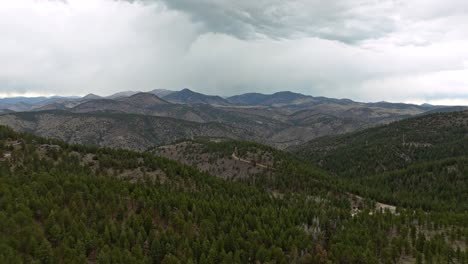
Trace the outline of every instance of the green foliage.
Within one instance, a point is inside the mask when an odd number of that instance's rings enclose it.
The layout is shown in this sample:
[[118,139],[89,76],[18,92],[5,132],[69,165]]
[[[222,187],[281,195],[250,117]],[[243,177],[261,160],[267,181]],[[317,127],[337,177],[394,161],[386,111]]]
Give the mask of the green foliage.
[[336,180],[340,182],[342,187],[356,193],[382,201],[406,207],[421,208],[428,210],[452,210],[466,212],[468,205],[468,139],[468,112],[442,113],[408,119],[383,126],[343,135],[317,139],[295,150],[305,160],[317,164],[334,175]]
[[404,207],[421,208],[426,210],[450,211],[454,210],[462,212],[468,212],[468,156],[455,158],[438,161],[420,163],[403,169],[356,179],[343,179],[344,185],[355,192],[366,197],[376,197],[380,201],[392,204],[397,204]]
[[322,166],[343,176],[353,177],[400,169],[412,164],[423,161],[429,161],[453,157],[468,155],[468,140],[466,136],[468,132],[468,111],[464,112],[443,113],[408,119],[382,126],[344,135],[327,137],[314,140],[296,149],[295,152],[312,161],[321,162]]
[[[13,147],[11,160],[0,161],[0,259],[0,263],[253,263],[367,263],[392,262],[403,256],[421,256],[424,261],[431,260],[435,263],[457,260],[460,264],[466,261],[466,249],[456,250],[450,246],[467,240],[467,228],[444,215],[401,210],[398,215],[376,212],[368,208],[351,218],[348,196],[324,184],[317,188],[319,178],[305,182],[299,177],[307,177],[307,167],[301,168],[292,164],[282,164],[290,173],[279,180],[264,181],[271,186],[282,182],[279,195],[274,195],[269,188],[261,188],[257,183],[224,181],[190,167],[145,153],[64,144],[24,134],[17,134],[6,128],[0,127],[0,145],[2,151]],[[141,175],[133,178],[125,178],[124,175]],[[463,222],[465,215],[461,214],[458,220]],[[414,229],[414,244],[411,236]]]

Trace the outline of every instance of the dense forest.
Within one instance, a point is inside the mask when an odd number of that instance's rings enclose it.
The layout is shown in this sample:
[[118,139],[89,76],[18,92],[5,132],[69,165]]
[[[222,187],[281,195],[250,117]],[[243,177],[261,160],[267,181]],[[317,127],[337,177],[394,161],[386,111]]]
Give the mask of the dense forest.
[[366,197],[376,197],[380,201],[412,208],[421,208],[425,210],[450,211],[468,212],[468,156],[463,157],[446,159],[438,161],[420,163],[401,170],[397,170],[375,175],[368,176],[356,179],[341,179],[343,186],[346,186],[354,192]]
[[357,132],[333,137],[327,137],[315,140],[294,150],[305,162],[318,165],[340,182],[342,187],[350,191],[385,202],[414,209],[467,212],[468,204],[468,111],[463,112],[439,113],[404,120],[386,125]]
[[[193,168],[152,154],[66,144],[59,141],[43,139],[27,134],[19,134],[0,126],[0,263],[280,263],[468,263],[468,219],[466,211],[434,211],[417,209],[377,210],[373,202],[365,199],[358,201],[339,184],[332,188],[326,172],[309,165],[300,166],[299,160],[274,155],[280,162],[275,165],[279,172],[270,177],[257,177],[240,181],[226,181]],[[439,165],[444,168],[460,164],[466,164],[466,160],[458,159]],[[239,153],[253,146],[246,143],[238,146]]]
[[401,169],[416,163],[468,155],[468,111],[463,112],[439,113],[414,118],[410,118],[383,126],[337,136],[332,136],[320,138],[291,150],[309,161],[318,163],[323,168],[345,177],[358,177]]

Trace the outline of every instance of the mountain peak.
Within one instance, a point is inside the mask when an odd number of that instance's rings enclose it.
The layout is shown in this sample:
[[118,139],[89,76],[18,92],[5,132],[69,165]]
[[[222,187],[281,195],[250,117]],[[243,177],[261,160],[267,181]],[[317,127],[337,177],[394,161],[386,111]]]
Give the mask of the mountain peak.
[[153,93],[140,92],[138,93],[133,95],[126,98],[121,99],[121,101],[127,102],[127,103],[143,105],[148,105],[146,106],[153,105],[168,104],[170,103],[162,99]]
[[172,93],[168,95],[163,97],[165,99],[176,103],[191,104],[203,104],[224,105],[229,105],[229,102],[219,96],[206,95],[201,93],[195,92],[187,88],[185,88],[181,90],[182,91]]
[[198,93],[187,88],[185,88],[181,90],[180,93],[191,94],[200,94],[202,93]]
[[155,94],[157,96],[161,98],[170,94],[174,93],[175,91],[163,89],[155,89],[149,92],[150,93]]

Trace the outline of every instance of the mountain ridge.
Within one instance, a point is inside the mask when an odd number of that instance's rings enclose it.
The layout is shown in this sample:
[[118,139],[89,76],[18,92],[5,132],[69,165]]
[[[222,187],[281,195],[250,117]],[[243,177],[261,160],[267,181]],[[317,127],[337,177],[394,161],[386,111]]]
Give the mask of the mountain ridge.
[[228,101],[219,96],[207,95],[201,93],[195,92],[186,88],[180,91],[171,93],[163,97],[165,100],[176,103],[195,104],[203,104],[224,105],[231,105]]

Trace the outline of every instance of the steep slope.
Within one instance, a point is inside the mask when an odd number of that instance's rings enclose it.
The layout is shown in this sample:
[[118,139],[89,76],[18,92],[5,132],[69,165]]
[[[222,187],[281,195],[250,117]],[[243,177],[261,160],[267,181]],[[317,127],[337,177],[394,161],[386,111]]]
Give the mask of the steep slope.
[[310,161],[320,163],[322,167],[343,175],[363,175],[388,171],[403,168],[408,165],[418,162],[468,155],[468,111],[463,112],[441,113],[403,120],[387,125],[349,134],[331,137],[319,138],[292,150]]
[[163,99],[176,103],[189,104],[201,104],[222,105],[231,105],[228,101],[224,99],[219,96],[214,96],[206,95],[192,91],[188,89],[183,89],[183,90],[176,92],[171,93],[163,97]]

